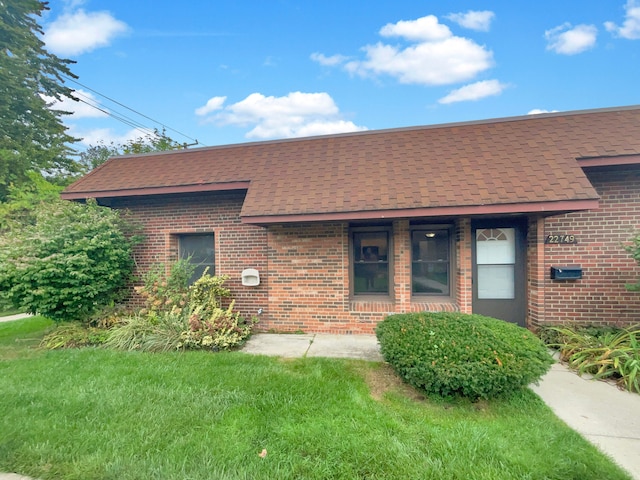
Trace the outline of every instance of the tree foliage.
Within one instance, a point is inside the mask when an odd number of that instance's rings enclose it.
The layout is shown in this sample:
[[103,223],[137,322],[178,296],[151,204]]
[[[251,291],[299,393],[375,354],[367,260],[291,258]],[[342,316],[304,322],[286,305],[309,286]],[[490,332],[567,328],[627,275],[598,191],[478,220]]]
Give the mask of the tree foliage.
[[47,51],[41,38],[43,32],[36,19],[47,9],[46,3],[36,0],[0,0],[0,201],[5,201],[10,184],[20,184],[30,181],[27,172],[36,171],[53,174],[60,171],[72,171],[77,167],[70,155],[73,150],[68,146],[76,140],[67,134],[61,119],[67,112],[49,109],[49,102],[64,97],[73,98],[71,89],[64,85],[64,77],[78,78],[69,70],[70,60],[61,59]]
[[34,224],[27,224],[19,229],[12,229],[0,237],[0,290],[15,307],[47,316],[57,321],[66,320],[83,320],[102,307],[116,300],[129,280],[133,270],[132,246],[140,239],[133,234],[132,228],[120,212],[99,206],[92,200],[86,205],[57,200],[39,206],[36,210]]
[[26,172],[30,181],[20,186],[10,185],[8,189],[7,202],[0,202],[0,234],[6,233],[12,229],[19,229],[26,225],[33,225],[36,221],[35,211],[37,207],[47,203],[57,201],[61,192],[63,187],[53,184],[48,181],[40,174],[36,172]]
[[[640,232],[636,232],[628,244],[624,245],[625,250],[627,251],[638,265],[640,265]],[[640,291],[640,279],[635,284],[628,284],[624,286],[630,291]]]
[[157,130],[152,133],[130,140],[123,144],[117,144],[113,142],[108,144],[100,143],[96,145],[92,145],[84,151],[80,153],[78,162],[80,174],[85,174],[101,165],[112,157],[122,155],[149,153],[159,151],[177,150],[185,147],[166,135],[164,130],[161,132]]

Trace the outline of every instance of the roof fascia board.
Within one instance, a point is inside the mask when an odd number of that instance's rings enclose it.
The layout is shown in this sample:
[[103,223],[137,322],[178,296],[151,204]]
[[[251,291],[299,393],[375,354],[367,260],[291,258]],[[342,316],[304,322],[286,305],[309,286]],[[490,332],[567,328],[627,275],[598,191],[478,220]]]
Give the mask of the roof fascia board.
[[61,198],[67,200],[84,200],[88,198],[95,198],[99,199],[104,198],[163,195],[169,194],[209,192],[235,190],[248,190],[250,183],[249,181],[239,181],[235,182],[231,182],[211,184],[186,185],[158,187],[148,187],[133,189],[127,189],[103,191],[79,192],[65,192],[61,193]]
[[410,209],[326,213],[262,216],[241,216],[242,223],[264,225],[269,224],[331,221],[374,220],[402,218],[458,216],[535,213],[549,213],[596,209],[600,207],[597,199],[587,199],[585,200],[572,200],[556,202],[541,202],[529,203],[442,207]]
[[631,165],[635,165],[640,164],[640,154],[633,154],[629,155],[612,156],[608,157],[606,156],[600,157],[585,157],[577,159],[578,163],[581,168],[614,166]]

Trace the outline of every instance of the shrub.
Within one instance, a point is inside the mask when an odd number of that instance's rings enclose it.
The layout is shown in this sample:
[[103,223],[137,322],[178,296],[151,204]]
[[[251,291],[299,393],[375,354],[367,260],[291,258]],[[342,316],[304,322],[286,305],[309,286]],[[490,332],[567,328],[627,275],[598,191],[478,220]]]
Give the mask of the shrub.
[[586,328],[567,326],[546,328],[551,332],[555,332],[555,341],[549,342],[549,346],[559,350],[561,359],[580,374],[588,373],[599,379],[610,378],[616,380],[618,385],[630,391],[640,392],[640,326],[623,329],[613,327],[603,328]]
[[443,396],[462,396],[474,399],[494,397],[511,393],[536,381],[548,370],[553,361],[542,342],[528,330],[504,321],[478,315],[445,312],[433,313],[418,313],[391,315],[377,325],[376,332],[384,358],[406,382],[428,393]]
[[230,290],[223,286],[228,276],[211,276],[206,273],[190,287],[185,287],[191,274],[182,261],[174,265],[167,277],[163,266],[155,267],[145,278],[145,285],[137,290],[146,298],[147,308],[143,309],[137,314],[124,319],[120,325],[116,325],[111,331],[106,345],[111,348],[126,350],[162,351],[185,349],[229,350],[242,345],[251,334],[253,322],[246,322],[239,313],[233,311],[236,302],[231,301],[227,309],[222,308],[222,298],[230,296]]
[[537,330],[537,334],[546,345],[550,346],[564,343],[567,336],[562,331],[580,333],[586,339],[592,339],[595,343],[601,338],[611,334],[617,334],[623,330],[621,327],[605,325],[569,325],[565,326],[561,325],[554,325],[550,326],[542,326]]
[[131,275],[134,264],[131,253],[131,246],[140,239],[131,233],[131,226],[118,211],[98,206],[93,200],[84,205],[63,201],[55,201],[37,207],[34,224],[26,224],[20,229],[11,229],[0,237],[0,291],[17,308],[46,316],[56,321],[69,320],[84,320],[104,306],[112,303],[119,298]]
[[136,292],[141,295],[145,302],[145,309],[141,314],[150,314],[154,315],[163,312],[170,312],[176,308],[182,309],[187,306],[189,294],[189,280],[195,268],[193,265],[186,260],[182,259],[174,263],[167,274],[165,264],[159,264],[153,265],[147,273],[143,276],[144,285],[135,288]]
[[77,348],[91,346],[98,346],[102,345],[107,341],[108,333],[106,329],[94,327],[89,327],[78,322],[73,322],[60,325],[54,330],[42,339],[40,346],[47,349]]
[[86,326],[99,328],[104,330],[109,329],[123,322],[126,317],[131,316],[134,312],[129,306],[122,304],[113,304],[104,307],[89,317],[83,322]]
[[229,276],[211,276],[206,273],[189,288],[189,301],[190,313],[188,330],[183,331],[179,348],[194,349],[229,350],[243,344],[251,334],[254,321],[246,322],[238,312],[234,312],[235,301],[232,301],[227,309],[222,308],[222,299],[230,296],[230,290],[223,285]]
[[222,298],[228,298],[231,294],[230,290],[222,285],[230,278],[226,275],[214,276],[209,275],[205,269],[205,273],[190,286],[188,295],[189,299],[189,303],[192,309],[201,309],[200,314],[206,316],[212,313],[214,310],[222,307]]
[[[636,263],[640,265],[640,232],[635,232],[633,236],[625,246],[624,244],[624,249],[628,252]],[[630,291],[640,291],[640,281],[636,281],[636,283],[624,285]]]
[[215,308],[208,310],[205,316],[200,308],[193,311],[189,319],[189,329],[182,333],[179,348],[193,349],[230,350],[243,344],[251,334],[254,321],[246,322],[238,312],[233,312],[234,302],[233,300],[227,309]]

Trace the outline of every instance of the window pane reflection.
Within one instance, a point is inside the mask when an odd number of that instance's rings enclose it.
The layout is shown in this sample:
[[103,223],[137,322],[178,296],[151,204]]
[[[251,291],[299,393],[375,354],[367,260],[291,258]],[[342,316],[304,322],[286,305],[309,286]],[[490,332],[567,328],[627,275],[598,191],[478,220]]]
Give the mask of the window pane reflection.
[[417,294],[450,295],[450,246],[449,229],[425,229],[412,231],[412,293]]
[[355,232],[353,235],[353,248],[354,268],[353,272],[354,286],[354,294],[389,294],[389,257],[388,232]]

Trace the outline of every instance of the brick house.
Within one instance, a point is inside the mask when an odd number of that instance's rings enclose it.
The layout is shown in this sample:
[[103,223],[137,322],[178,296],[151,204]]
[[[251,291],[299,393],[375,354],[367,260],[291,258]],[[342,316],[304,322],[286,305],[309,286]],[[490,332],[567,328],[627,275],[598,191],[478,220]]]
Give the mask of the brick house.
[[188,255],[203,268],[207,264],[217,274],[231,275],[229,283],[241,313],[251,316],[261,310],[261,329],[341,333],[370,333],[388,313],[419,311],[456,311],[481,313],[530,327],[565,321],[592,323],[638,323],[640,316],[640,295],[628,292],[623,285],[637,281],[640,270],[622,246],[640,225],[640,106],[629,107],[537,115],[482,121],[240,144],[113,158],[63,191],[62,198],[79,201],[95,197],[101,205],[128,210],[144,225],[145,241],[134,254],[140,271]]

